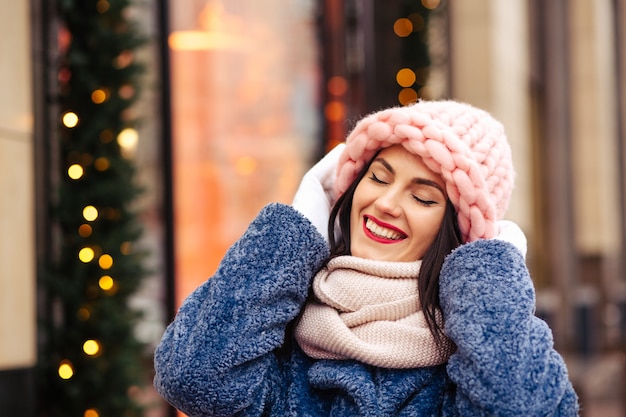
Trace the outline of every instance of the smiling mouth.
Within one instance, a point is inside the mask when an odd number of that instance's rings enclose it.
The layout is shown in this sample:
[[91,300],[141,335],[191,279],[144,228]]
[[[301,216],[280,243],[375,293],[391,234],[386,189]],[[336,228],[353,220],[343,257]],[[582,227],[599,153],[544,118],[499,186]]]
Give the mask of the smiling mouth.
[[364,220],[364,227],[366,234],[375,240],[384,243],[391,243],[399,241],[404,239],[408,236],[402,232],[398,230],[389,228],[381,225],[370,218],[366,216]]

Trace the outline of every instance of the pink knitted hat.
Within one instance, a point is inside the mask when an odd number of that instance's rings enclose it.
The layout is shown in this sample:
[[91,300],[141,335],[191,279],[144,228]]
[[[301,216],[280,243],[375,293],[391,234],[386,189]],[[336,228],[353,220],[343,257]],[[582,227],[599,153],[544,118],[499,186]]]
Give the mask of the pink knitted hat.
[[511,151],[501,124],[486,112],[466,104],[453,101],[420,101],[410,106],[389,108],[369,115],[358,122],[346,140],[346,146],[339,159],[335,187],[337,195],[343,194],[354,180],[359,172],[379,149],[401,143],[410,152],[423,158],[425,164],[436,173],[440,174],[445,182],[448,195],[458,214],[458,223],[465,242],[495,237],[498,232],[495,221],[502,219],[507,209],[514,184],[515,174],[512,163]]

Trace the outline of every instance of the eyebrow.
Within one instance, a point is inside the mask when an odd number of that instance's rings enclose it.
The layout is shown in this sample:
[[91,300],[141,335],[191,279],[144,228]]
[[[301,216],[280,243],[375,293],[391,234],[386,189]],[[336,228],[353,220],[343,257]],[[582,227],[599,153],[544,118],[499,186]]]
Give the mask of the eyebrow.
[[[444,197],[446,197],[446,193],[444,189],[437,183],[431,180],[425,178],[415,177],[412,182],[419,185],[424,185],[433,187],[437,189],[442,193]],[[395,175],[395,171],[393,167],[382,157],[378,157],[373,161],[381,163],[389,172]]]

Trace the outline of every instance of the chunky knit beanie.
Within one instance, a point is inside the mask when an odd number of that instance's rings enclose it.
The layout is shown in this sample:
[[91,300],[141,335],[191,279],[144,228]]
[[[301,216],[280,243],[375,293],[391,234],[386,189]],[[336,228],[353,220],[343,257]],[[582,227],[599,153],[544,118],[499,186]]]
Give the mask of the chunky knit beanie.
[[436,173],[440,174],[445,182],[448,196],[455,208],[458,216],[458,223],[465,242],[496,237],[498,232],[496,222],[502,219],[508,207],[515,175],[512,163],[511,151],[505,135],[503,126],[488,113],[464,103],[452,101],[420,101],[410,106],[389,108],[369,115],[358,122],[347,138],[345,149],[339,158],[335,188],[337,195],[343,194],[363,168],[378,150],[400,143],[409,151],[421,157],[426,165]]

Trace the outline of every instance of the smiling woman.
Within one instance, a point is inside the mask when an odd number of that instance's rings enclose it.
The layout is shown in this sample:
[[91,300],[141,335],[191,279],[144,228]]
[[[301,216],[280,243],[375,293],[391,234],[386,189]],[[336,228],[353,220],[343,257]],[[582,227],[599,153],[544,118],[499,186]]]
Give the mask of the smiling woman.
[[502,220],[514,185],[511,154],[502,125],[485,112],[460,102],[425,102],[379,111],[359,121],[344,143],[335,148],[305,175],[291,206],[271,204],[264,208],[223,260],[216,274],[193,292],[166,331],[155,353],[155,386],[167,400],[190,416],[230,415],[269,416],[423,416],[533,415],[577,416],[577,399],[561,356],[553,348],[550,329],[534,315],[534,290],[525,262],[525,236],[514,223]]

